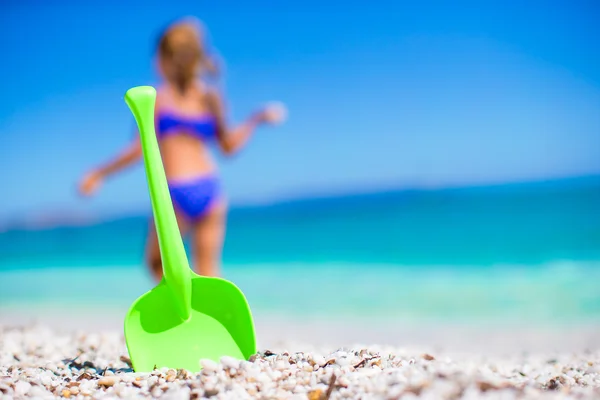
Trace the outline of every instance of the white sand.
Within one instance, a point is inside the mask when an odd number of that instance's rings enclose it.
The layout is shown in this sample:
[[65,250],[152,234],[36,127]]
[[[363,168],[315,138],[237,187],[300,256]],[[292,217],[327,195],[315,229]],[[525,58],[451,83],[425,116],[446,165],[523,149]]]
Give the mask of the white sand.
[[[252,363],[226,360],[221,364],[208,364],[205,372],[194,375],[165,371],[139,375],[117,370],[128,367],[124,361],[127,355],[122,336],[123,310],[95,306],[85,312],[77,308],[52,312],[49,308],[21,309],[0,308],[0,398],[51,398],[64,395],[81,398],[143,398],[159,395],[163,398],[197,398],[210,395],[215,399],[274,398],[325,398],[332,374],[336,376],[329,398],[388,399],[421,397],[430,399],[463,398],[507,399],[520,398],[600,398],[600,330],[597,325],[549,326],[466,326],[445,324],[404,326],[398,322],[375,320],[303,320],[255,314],[259,352],[273,351],[276,355],[260,357]],[[84,351],[77,360],[80,364],[87,360],[98,369],[68,367],[69,363],[61,360],[77,357],[80,349]],[[100,374],[107,367],[113,367],[105,375]]]
[[[527,325],[482,324],[474,325],[454,323],[431,323],[409,324],[400,320],[331,318],[325,319],[255,313],[254,317],[259,345],[263,348],[302,351],[307,344],[323,347],[336,347],[374,344],[416,348],[425,351],[445,351],[453,354],[464,353],[495,355],[510,355],[522,353],[567,352],[579,352],[600,350],[600,320],[597,324]],[[0,307],[0,326],[24,326],[36,323],[47,326],[58,332],[70,332],[77,329],[93,332],[111,331],[122,332],[124,316],[127,310],[99,305],[85,307],[58,307],[54,304],[49,304],[45,307]]]
[[516,354],[510,357],[461,356],[451,357],[441,350],[427,354],[410,348],[383,346],[356,347],[345,349],[318,347],[312,343],[305,351],[273,354],[262,349],[259,356],[246,362],[224,357],[220,363],[200,361],[205,369],[197,374],[165,369],[148,373],[134,373],[129,369],[126,349],[120,332],[59,334],[44,327],[12,328],[3,327],[0,331],[0,398],[5,399],[33,398],[46,399],[62,397],[87,399],[144,398],[185,399],[194,398],[233,399],[325,399],[329,393],[329,399],[408,399],[417,397],[431,399],[473,399],[561,398],[584,399],[600,398],[600,352],[565,353],[528,355]]

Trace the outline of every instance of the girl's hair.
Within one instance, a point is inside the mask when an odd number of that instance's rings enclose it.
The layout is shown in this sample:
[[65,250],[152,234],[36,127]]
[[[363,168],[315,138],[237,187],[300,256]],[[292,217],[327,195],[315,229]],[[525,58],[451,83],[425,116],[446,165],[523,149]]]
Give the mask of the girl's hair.
[[215,76],[219,73],[218,67],[214,61],[206,52],[202,38],[202,32],[200,23],[189,19],[185,19],[174,23],[167,27],[159,39],[157,49],[158,56],[162,63],[169,67],[164,71],[166,78],[174,84],[182,93],[186,90],[198,75],[205,73]]

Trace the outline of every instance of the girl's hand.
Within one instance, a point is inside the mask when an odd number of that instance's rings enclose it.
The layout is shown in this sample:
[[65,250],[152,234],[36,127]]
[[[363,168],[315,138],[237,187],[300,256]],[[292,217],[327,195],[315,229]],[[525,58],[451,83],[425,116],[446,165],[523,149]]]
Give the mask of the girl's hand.
[[81,194],[86,196],[90,196],[95,193],[102,184],[103,178],[101,174],[96,171],[92,171],[92,172],[86,175],[80,183],[79,188]]
[[286,119],[287,115],[287,109],[283,103],[276,102],[272,102],[267,104],[267,105],[260,114],[261,121],[267,123],[273,124],[277,124],[281,123]]

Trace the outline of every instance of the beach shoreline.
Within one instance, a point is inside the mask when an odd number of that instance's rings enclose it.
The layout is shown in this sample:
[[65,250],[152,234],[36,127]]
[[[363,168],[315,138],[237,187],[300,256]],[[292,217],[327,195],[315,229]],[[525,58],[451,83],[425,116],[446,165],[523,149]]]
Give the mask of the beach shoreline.
[[[373,345],[420,348],[426,351],[441,350],[454,353],[501,355],[525,353],[564,352],[585,352],[600,349],[600,322],[586,321],[575,323],[541,323],[473,322],[440,321],[420,322],[389,318],[362,316],[331,316],[325,317],[276,314],[264,312],[254,312],[255,329],[259,345],[264,349],[271,349],[295,351],[308,343],[318,346],[331,348]],[[122,332],[126,309],[115,306],[92,305],[55,308],[51,305],[39,306],[34,308],[20,307],[0,307],[0,327],[10,327],[44,326],[59,333],[67,333],[76,331],[95,332]],[[299,344],[297,348],[284,348],[295,343]]]
[[226,359],[211,363],[200,374],[165,369],[135,374],[127,363],[128,356],[123,333],[123,320],[127,310],[119,303],[95,303],[85,304],[48,302],[0,306],[0,399],[40,398],[114,399],[153,398],[176,399],[204,398],[221,399],[324,399],[330,390],[329,399],[471,399],[475,398],[498,399],[558,398],[593,399],[600,397],[600,323],[588,320],[577,323],[509,323],[500,321],[461,323],[455,321],[419,322],[373,316],[328,316],[268,313],[261,309],[253,311],[259,356],[244,362]]

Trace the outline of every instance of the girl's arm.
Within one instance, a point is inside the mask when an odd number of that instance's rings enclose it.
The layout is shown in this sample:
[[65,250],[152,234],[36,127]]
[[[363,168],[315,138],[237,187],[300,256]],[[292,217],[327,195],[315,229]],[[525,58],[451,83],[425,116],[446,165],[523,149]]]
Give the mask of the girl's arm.
[[[142,158],[143,153],[139,137],[139,135],[136,130],[136,136],[132,143],[124,149],[124,151],[111,161],[89,172],[81,181],[79,187],[80,192],[85,195],[90,195],[95,192],[106,178],[119,172],[132,165]],[[162,97],[162,90],[158,90],[156,99],[155,110],[157,110]]]
[[128,147],[118,156],[113,160],[106,164],[90,172],[85,176],[80,184],[80,192],[85,195],[92,195],[106,178],[130,166],[140,159],[142,155],[142,150],[139,138],[136,138],[132,144]]
[[207,94],[207,100],[209,108],[217,120],[217,138],[219,146],[223,153],[227,155],[233,155],[242,149],[247,143],[249,139],[253,134],[257,127],[261,124],[269,121],[269,116],[266,111],[257,112],[251,115],[245,122],[230,130],[227,127],[223,103],[220,95],[215,91],[209,91]]
[[98,168],[96,171],[102,178],[106,178],[130,166],[136,162],[141,158],[142,154],[142,150],[139,138],[136,138],[131,145],[126,148],[123,152],[110,162]]

